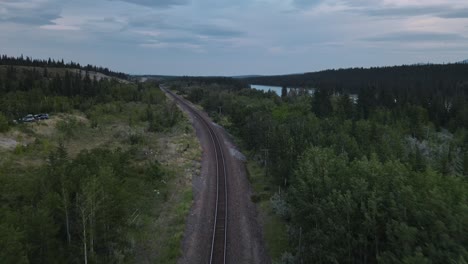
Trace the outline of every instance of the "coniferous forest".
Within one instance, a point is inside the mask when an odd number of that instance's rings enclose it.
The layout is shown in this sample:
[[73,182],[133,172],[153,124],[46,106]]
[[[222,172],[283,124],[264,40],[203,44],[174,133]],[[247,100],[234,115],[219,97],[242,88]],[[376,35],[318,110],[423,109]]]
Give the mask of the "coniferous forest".
[[20,66],[35,67],[46,67],[57,68],[76,69],[86,71],[92,71],[101,73],[110,76],[116,77],[122,79],[128,79],[128,75],[124,73],[120,72],[116,72],[112,71],[107,68],[94,66],[89,64],[84,66],[72,61],[70,62],[64,62],[63,58],[62,60],[57,60],[49,58],[46,60],[36,59],[26,56],[25,58],[22,54],[20,57],[16,57],[4,55],[0,55],[0,65]]
[[[181,115],[173,103],[168,102],[156,83],[131,83],[122,79],[110,78],[99,79],[86,69],[90,69],[108,73],[105,69],[53,62],[46,62],[27,59],[11,59],[4,56],[1,63],[12,63],[0,67],[0,139],[18,143],[11,149],[0,148],[0,263],[115,263],[134,262],[138,249],[142,247],[140,230],[147,230],[146,218],[157,218],[160,212],[155,210],[166,203],[173,171],[160,164],[158,159],[149,155],[158,144],[152,142],[179,123]],[[48,113],[51,120],[41,120],[30,123],[22,123],[20,119],[26,114]],[[158,260],[176,258],[179,251],[178,240],[174,240],[176,253],[164,253]]]
[[[468,92],[466,65],[435,65],[431,66],[411,66],[362,70],[354,69],[313,74],[315,92],[312,96],[303,89],[283,90],[282,96],[251,89],[244,83],[244,88],[213,79],[211,84],[184,80],[174,81],[172,87],[192,101],[203,106],[212,117],[239,139],[250,160],[264,169],[265,175],[259,177],[263,187],[256,189],[255,202],[268,205],[281,220],[288,238],[287,244],[274,261],[278,263],[466,263],[468,259]],[[303,85],[307,75],[293,76],[259,77],[246,80],[252,83],[270,85]],[[277,243],[278,237],[266,238],[270,254],[275,255],[270,246]],[[348,96],[349,92],[359,94],[356,103]]]

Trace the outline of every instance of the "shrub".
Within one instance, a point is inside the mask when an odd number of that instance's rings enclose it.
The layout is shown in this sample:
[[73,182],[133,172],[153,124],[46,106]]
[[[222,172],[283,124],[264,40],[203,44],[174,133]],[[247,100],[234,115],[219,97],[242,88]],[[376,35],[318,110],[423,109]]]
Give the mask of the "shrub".
[[129,137],[129,142],[131,145],[135,145],[143,143],[144,140],[142,135],[138,134],[130,134]]
[[57,127],[58,131],[62,133],[64,136],[68,137],[72,137],[74,136],[76,131],[82,124],[77,119],[73,117],[69,117],[64,120],[57,122]]
[[9,126],[7,118],[1,113],[0,114],[0,132],[5,132],[9,130]]
[[290,215],[290,209],[287,203],[279,193],[275,193],[270,199],[271,205],[274,212],[278,215],[285,219],[288,219]]

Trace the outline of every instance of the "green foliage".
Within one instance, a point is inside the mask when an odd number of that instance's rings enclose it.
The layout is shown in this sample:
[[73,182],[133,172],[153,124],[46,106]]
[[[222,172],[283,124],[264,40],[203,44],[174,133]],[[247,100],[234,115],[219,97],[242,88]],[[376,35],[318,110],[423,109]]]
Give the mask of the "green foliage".
[[152,108],[148,107],[146,113],[148,124],[148,131],[153,132],[158,132],[163,131],[168,128],[173,127],[177,122],[181,120],[182,116],[181,113],[175,104],[175,103],[171,102],[164,105],[160,106],[153,110]]
[[[263,234],[267,250],[273,262],[280,260],[285,251],[290,251],[288,233],[288,227],[284,220],[285,219],[290,216],[290,211],[289,204],[286,203],[284,195],[274,194],[277,189],[276,185],[272,184],[271,178],[266,178],[264,170],[254,162],[251,161],[247,163],[249,180],[255,192],[254,196],[257,201],[257,207],[259,210],[263,227]],[[286,212],[280,216],[276,212]],[[273,193],[275,198],[271,197]]]
[[331,94],[332,90],[320,88],[315,91],[315,93],[313,99],[313,104],[312,108],[315,114],[319,117],[325,117],[329,115],[332,111],[331,98]]
[[[345,93],[333,94],[339,87],[320,88],[313,96],[290,94],[284,98],[248,89],[234,91],[227,88],[210,89],[195,85],[185,86],[179,83],[179,92],[200,103],[216,120],[227,119],[228,129],[242,140],[243,145],[267,175],[265,179],[282,189],[282,195],[271,193],[271,208],[280,219],[289,225],[291,251],[281,258],[275,253],[276,260],[286,263],[453,263],[464,262],[468,257],[468,231],[463,224],[468,218],[467,202],[468,185],[466,175],[468,161],[468,138],[463,121],[467,96],[458,90],[458,99],[454,101],[451,92],[439,90],[438,94],[445,94],[447,99],[443,103],[432,97],[426,101],[428,93],[420,93],[416,85],[414,89],[383,90],[380,86],[366,85],[359,88],[359,99],[356,105]],[[251,197],[261,206],[266,193],[256,187],[257,193]],[[450,119],[450,132],[437,126],[447,123]]]
[[[0,252],[0,259],[5,263],[17,263],[21,264],[25,263],[29,263],[28,259],[25,252],[25,246],[23,243],[24,237],[22,233],[18,232],[19,231],[13,227],[15,226],[9,226],[9,222],[8,224],[7,221],[0,223],[0,246],[2,249]],[[6,216],[7,217],[3,211],[0,215],[4,220]]]
[[0,112],[0,132],[5,132],[9,130],[9,126],[8,121],[6,117],[3,113]]
[[138,134],[130,134],[129,137],[129,142],[131,145],[135,145],[143,143],[144,139],[142,135]]
[[8,168],[3,168],[0,177],[3,206],[0,211],[0,245],[2,245],[2,260],[8,263],[58,263],[83,261],[85,241],[89,263],[108,263],[131,259],[132,248],[127,242],[127,237],[130,231],[137,227],[132,223],[135,210],[146,210],[147,198],[154,195],[153,191],[157,186],[164,172],[158,163],[153,163],[141,171],[133,166],[131,153],[118,150],[97,149],[89,151],[83,151],[74,159],[69,159],[64,147],[61,145],[49,155],[49,163],[22,177],[8,175]]
[[65,63],[63,59],[57,61],[50,58],[47,60],[34,59],[30,57],[25,57],[22,55],[19,57],[12,57],[5,55],[0,55],[0,65],[14,65],[36,67],[43,67],[42,75],[45,77],[48,77],[48,67],[55,68],[69,68],[81,70],[88,72],[89,71],[99,72],[109,76],[112,76],[123,79],[128,79],[128,75],[120,72],[116,72],[112,71],[107,68],[100,67],[89,65],[83,66],[78,63],[73,62]]
[[459,223],[468,217],[467,204],[468,185],[461,179],[452,177],[446,178],[432,170],[422,173],[413,172],[404,165],[398,162],[381,163],[374,157],[350,162],[344,155],[338,156],[330,149],[313,148],[305,152],[300,162],[292,185],[289,191],[290,203],[293,207],[293,223],[303,229],[304,246],[300,248],[298,253],[307,263],[324,262],[352,263],[366,261],[387,263],[396,260],[412,263],[416,261],[430,260],[434,263],[444,263],[449,259],[456,260],[461,257],[467,258],[468,252],[463,246],[467,241],[465,237],[459,235],[467,231]]
[[199,103],[204,97],[204,89],[198,88],[194,88],[189,91],[188,98],[191,101],[195,103]]
[[66,138],[70,138],[74,136],[77,132],[78,129],[83,126],[82,122],[78,121],[75,117],[71,117],[66,118],[66,119],[58,121],[56,126],[59,132]]
[[156,83],[146,83],[139,86],[132,83],[120,82],[114,79],[108,79],[104,78],[98,81],[96,78],[92,78],[88,72],[79,73],[70,71],[65,69],[60,72],[53,74],[48,73],[46,76],[35,68],[19,68],[11,66],[6,67],[0,66],[0,84],[5,83],[9,85],[0,85],[5,88],[0,90],[0,109],[8,118],[17,119],[31,113],[69,112],[75,109],[85,112],[96,105],[106,103],[143,101],[147,103],[161,105],[165,103],[165,95],[158,88]]

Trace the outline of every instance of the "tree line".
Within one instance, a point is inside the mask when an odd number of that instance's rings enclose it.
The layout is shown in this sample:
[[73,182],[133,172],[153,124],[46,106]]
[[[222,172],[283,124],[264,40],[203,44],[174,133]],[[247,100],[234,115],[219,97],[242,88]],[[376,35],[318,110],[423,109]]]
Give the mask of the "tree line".
[[466,104],[468,97],[468,64],[459,63],[442,65],[431,64],[427,65],[409,65],[388,67],[362,68],[343,69],[291,75],[255,77],[242,80],[247,83],[319,89],[322,93],[337,94],[357,94],[361,101],[367,101],[357,110],[365,116],[376,107],[382,106],[389,109],[400,108],[405,105],[418,106],[426,109],[433,123],[439,127],[454,128],[468,123],[467,115],[468,111]]
[[382,67],[360,68],[337,69],[297,74],[270,76],[260,76],[243,78],[244,83],[263,85],[298,87],[321,88],[335,89],[339,91],[350,93],[356,93],[362,88],[368,86],[374,86],[379,89],[390,90],[405,87],[411,90],[423,90],[444,89],[444,93],[467,85],[468,64],[464,63],[457,63],[453,64],[438,64],[416,65],[409,65]]
[[31,67],[47,67],[60,68],[79,69],[85,71],[89,71],[98,72],[110,76],[126,80],[129,78],[128,74],[112,71],[105,67],[94,66],[89,64],[87,65],[81,65],[78,63],[71,61],[65,63],[63,59],[59,60],[49,58],[46,60],[36,59],[26,56],[25,58],[23,55],[16,57],[6,55],[2,55],[0,58],[0,65],[26,66]]
[[120,82],[114,79],[99,79],[90,76],[89,72],[85,72],[83,76],[81,73],[70,72],[66,69],[61,73],[50,73],[48,68],[23,68],[10,65],[0,69],[0,115],[10,122],[27,114],[45,112],[67,112],[73,109],[78,109],[84,111],[89,108],[94,104],[115,101],[141,101],[148,89],[144,88],[142,84],[133,84]]

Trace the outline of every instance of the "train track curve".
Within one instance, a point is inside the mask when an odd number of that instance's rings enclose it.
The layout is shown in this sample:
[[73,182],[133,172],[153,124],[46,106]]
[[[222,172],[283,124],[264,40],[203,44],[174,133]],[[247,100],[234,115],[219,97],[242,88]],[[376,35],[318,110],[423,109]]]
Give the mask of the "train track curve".
[[228,221],[228,205],[227,178],[226,163],[224,155],[218,135],[214,130],[211,123],[205,119],[202,115],[186,102],[177,95],[165,88],[161,87],[162,90],[168,94],[187,109],[189,111],[197,118],[202,121],[202,124],[206,127],[209,132],[216,159],[216,196],[214,217],[214,221],[212,229],[212,236],[210,257],[209,264],[226,264],[227,225]]

